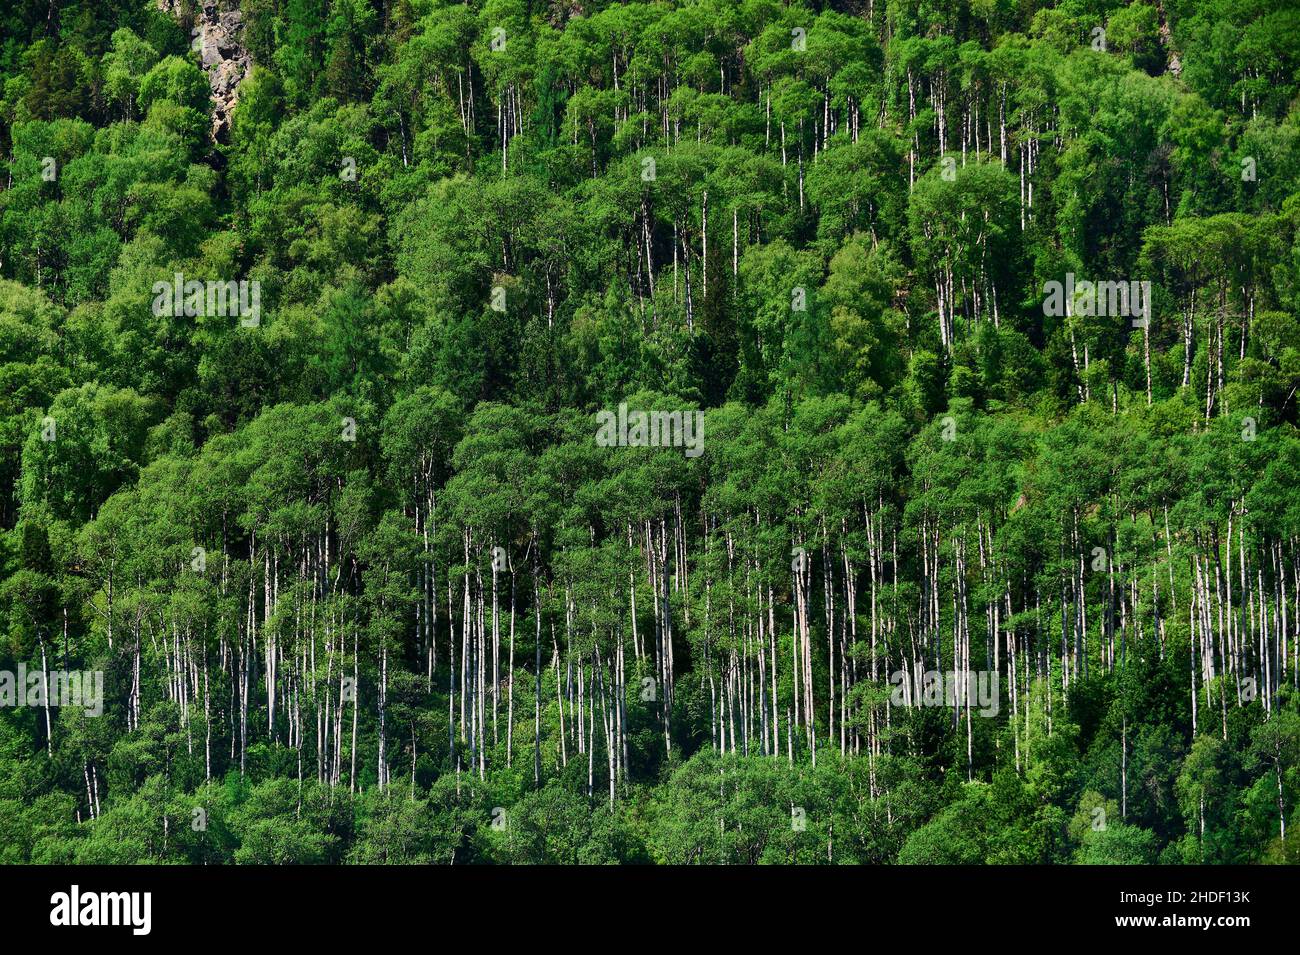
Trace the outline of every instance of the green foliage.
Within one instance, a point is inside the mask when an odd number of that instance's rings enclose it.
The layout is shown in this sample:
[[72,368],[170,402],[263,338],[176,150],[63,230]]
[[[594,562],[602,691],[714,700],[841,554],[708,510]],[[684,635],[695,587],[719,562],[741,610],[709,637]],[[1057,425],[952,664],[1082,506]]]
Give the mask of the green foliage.
[[[242,0],[242,30],[201,54],[189,46],[191,3],[178,16],[138,0],[7,4],[0,28],[0,673],[84,670],[103,674],[102,715],[73,705],[0,707],[0,863],[1050,864],[1294,863],[1300,850],[1300,657],[1296,656],[1300,346],[1300,18],[1288,5],[1194,0],[926,5],[681,2]],[[597,442],[599,422],[621,407],[696,425],[697,448]],[[160,286],[255,286],[258,314],[159,308]],[[992,678],[992,697],[945,696],[942,676],[969,671]],[[235,102],[229,128],[213,123],[213,96]]]

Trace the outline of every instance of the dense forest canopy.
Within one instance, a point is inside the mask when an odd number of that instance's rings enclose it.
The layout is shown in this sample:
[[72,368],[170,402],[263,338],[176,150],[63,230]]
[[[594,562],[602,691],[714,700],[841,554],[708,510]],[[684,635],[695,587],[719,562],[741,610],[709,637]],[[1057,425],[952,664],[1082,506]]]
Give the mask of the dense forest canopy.
[[[0,862],[115,862],[1294,862],[1300,860],[1300,435],[1300,6],[1290,0],[739,0],[11,0],[0,14],[0,672]],[[102,678],[100,706],[50,705],[57,674]]]

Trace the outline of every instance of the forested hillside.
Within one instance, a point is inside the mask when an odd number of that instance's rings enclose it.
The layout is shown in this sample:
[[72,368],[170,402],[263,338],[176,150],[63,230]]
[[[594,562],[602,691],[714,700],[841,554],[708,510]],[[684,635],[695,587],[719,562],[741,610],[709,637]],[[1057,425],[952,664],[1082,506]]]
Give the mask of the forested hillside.
[[[1238,863],[1300,860],[1300,434],[1300,6],[1290,0],[839,0],[632,0],[10,0],[0,14],[0,668],[0,695],[0,862]],[[103,673],[101,708],[52,702],[54,673]]]

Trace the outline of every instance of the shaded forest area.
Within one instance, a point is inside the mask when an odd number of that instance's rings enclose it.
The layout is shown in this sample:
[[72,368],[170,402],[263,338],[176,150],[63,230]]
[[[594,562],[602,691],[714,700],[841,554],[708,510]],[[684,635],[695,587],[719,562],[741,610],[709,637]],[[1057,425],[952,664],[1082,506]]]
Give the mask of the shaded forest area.
[[[0,671],[103,671],[103,713],[39,704],[0,707],[0,861],[11,863],[756,863],[1220,863],[1300,861],[1300,450],[1295,396],[1300,382],[1300,5],[1279,0],[845,0],[831,3],[368,0],[13,0],[0,16]],[[620,407],[702,415],[702,451],[598,444],[597,415]],[[254,316],[156,306],[175,281],[257,283]],[[959,678],[937,693],[935,673],[991,677],[992,701]],[[1073,289],[1062,310],[1044,307],[1051,282]]]

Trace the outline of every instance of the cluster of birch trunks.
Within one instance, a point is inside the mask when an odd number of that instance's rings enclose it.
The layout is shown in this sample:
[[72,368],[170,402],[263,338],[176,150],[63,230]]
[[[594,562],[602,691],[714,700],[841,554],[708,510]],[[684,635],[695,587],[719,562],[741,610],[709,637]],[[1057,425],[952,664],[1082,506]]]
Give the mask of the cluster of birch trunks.
[[[636,455],[658,482],[654,496],[634,502],[603,497],[568,511],[515,510],[501,527],[479,525],[472,501],[457,500],[420,465],[402,504],[363,532],[336,517],[348,484],[340,474],[307,483],[307,498],[234,513],[209,511],[204,573],[173,557],[196,517],[187,504],[137,514],[148,495],[108,508],[86,536],[80,566],[92,626],[41,648],[42,660],[103,648],[109,662],[107,709],[134,731],[158,701],[173,702],[188,745],[211,777],[246,768],[249,747],[261,742],[294,751],[299,773],[336,787],[416,785],[421,757],[441,771],[478,776],[524,761],[537,784],[579,762],[590,794],[616,799],[642,765],[700,748],[795,761],[880,754],[915,742],[900,732],[927,672],[992,672],[998,695],[995,722],[1020,768],[1032,717],[1049,720],[1080,682],[1115,674],[1132,659],[1185,655],[1185,698],[1194,732],[1227,734],[1228,707],[1274,707],[1279,688],[1300,676],[1298,541],[1244,518],[1242,499],[1227,503],[1224,518],[1171,524],[1168,505],[1128,511],[1079,500],[1062,512],[1054,499],[945,485],[930,466],[962,451],[938,438],[896,473],[858,480],[873,453],[846,441],[826,456],[785,460],[776,443],[765,474],[730,473],[725,444],[712,464],[691,462],[675,449],[601,449],[607,455]],[[962,679],[944,700],[953,732],[964,738],[966,778],[980,774],[973,745],[983,707]],[[94,815],[103,768],[86,759],[87,810]],[[555,501],[573,501],[581,489],[556,487]],[[902,708],[889,690],[906,673]]]

